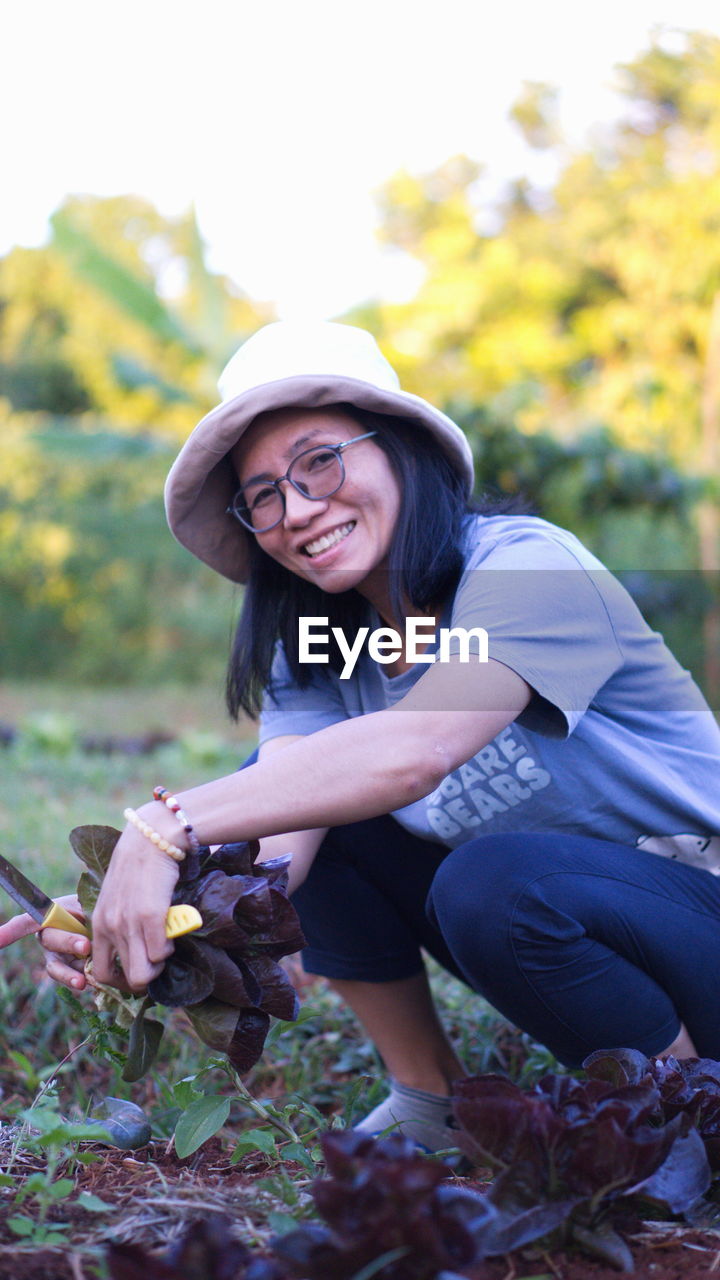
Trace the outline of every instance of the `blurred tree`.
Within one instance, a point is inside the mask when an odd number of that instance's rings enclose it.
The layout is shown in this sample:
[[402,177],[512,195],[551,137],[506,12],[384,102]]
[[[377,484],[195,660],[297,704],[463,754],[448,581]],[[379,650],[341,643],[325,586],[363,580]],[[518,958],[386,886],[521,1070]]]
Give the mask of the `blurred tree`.
[[273,316],[208,268],[194,212],[169,220],[139,197],[70,197],[52,218],[52,242],[42,249],[15,249],[0,261],[0,413],[3,453],[0,495],[0,641],[4,673],[120,681],[153,678],[194,679],[199,671],[219,676],[226,655],[232,595],[226,586],[173,542],[166,529],[162,501],[163,482],[178,445],[203,413],[216,402],[215,377],[236,342]]
[[237,593],[175,543],[167,531],[162,502],[163,481],[176,450],[171,443],[146,434],[88,430],[70,419],[52,419],[44,415],[10,415],[0,407],[0,429],[3,439],[3,467],[0,479],[0,648],[3,676],[55,677],[93,682],[140,683],[150,680],[221,682]]
[[397,175],[381,191],[382,238],[419,259],[426,277],[412,301],[395,305],[371,304],[353,313],[376,328],[390,357],[396,360],[410,388],[441,401],[459,398],[469,406],[511,394],[516,424],[529,431],[545,428],[571,436],[589,425],[610,424],[627,446],[667,449],[681,466],[701,467],[701,389],[707,355],[711,308],[720,278],[720,39],[692,32],[667,48],[661,35],[634,63],[620,69],[626,114],[614,127],[598,130],[587,148],[573,153],[558,133],[554,94],[546,84],[527,84],[511,113],[533,146],[558,148],[559,175],[551,191],[536,191],[526,182],[515,183],[492,212],[494,227],[481,226],[476,166],[460,156],[425,176]]
[[272,317],[268,308],[252,302],[225,278],[209,272],[194,210],[178,218],[165,218],[145,199],[127,196],[104,198],[69,196],[53,217],[51,243],[40,249],[15,249],[0,261],[0,392],[17,408],[76,414],[92,408],[124,428],[151,427],[184,436],[202,412],[216,402],[216,375],[238,340]]
[[[639,555],[653,563],[660,552],[679,568],[672,541],[683,548],[685,568],[698,564],[706,576],[696,595],[709,597],[705,604],[705,684],[712,698],[720,699],[718,496],[720,447],[720,318],[713,328],[712,314],[720,289],[720,38],[702,33],[658,34],[644,53],[618,71],[626,109],[617,124],[596,129],[587,145],[574,151],[559,133],[555,92],[545,83],[526,83],[510,114],[532,147],[555,150],[558,175],[550,190],[535,189],[525,180],[513,183],[493,209],[483,208],[478,166],[458,156],[427,175],[398,174],[380,192],[381,238],[416,258],[425,267],[425,278],[411,301],[399,304],[370,303],[347,317],[374,328],[407,387],[466,416],[481,460],[491,446],[487,435],[490,418],[512,424],[526,435],[546,432],[570,446],[561,468],[544,475],[540,511],[589,534],[593,547],[612,544],[616,565],[637,566]],[[669,457],[679,469],[705,477],[705,500],[697,508],[699,536],[639,536],[636,518],[633,537],[609,536],[608,528],[628,527],[624,504],[627,489],[641,497],[651,479],[631,457],[638,452]],[[578,467],[582,453],[598,488],[578,489]],[[538,456],[548,468],[548,447],[539,443]],[[599,500],[603,518],[587,527]],[[597,457],[597,442],[604,440],[605,458]]]
[[524,82],[520,94],[511,108],[510,115],[520,129],[529,145],[538,149],[545,149],[556,145],[562,138],[559,121],[558,108],[558,90],[545,82]]

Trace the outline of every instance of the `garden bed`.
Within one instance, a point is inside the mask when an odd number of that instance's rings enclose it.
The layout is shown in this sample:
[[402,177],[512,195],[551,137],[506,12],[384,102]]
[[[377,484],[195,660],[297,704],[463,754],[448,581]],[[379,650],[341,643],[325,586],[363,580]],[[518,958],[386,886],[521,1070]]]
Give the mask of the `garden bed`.
[[[290,1159],[290,1144],[277,1134],[270,1155],[256,1147],[237,1158],[236,1143],[257,1119],[241,1113],[238,1126],[232,1123],[184,1159],[178,1158],[171,1135],[173,1120],[167,1123],[167,1135],[134,1150],[115,1150],[93,1142],[81,1145],[93,1162],[84,1164],[62,1161],[54,1171],[54,1183],[71,1173],[71,1191],[47,1210],[47,1227],[60,1233],[51,1249],[38,1240],[19,1238],[8,1222],[18,1211],[17,1190],[36,1176],[41,1194],[48,1167],[46,1154],[31,1142],[19,1144],[16,1118],[0,1128],[0,1170],[12,1168],[12,1182],[0,1192],[5,1202],[0,1212],[0,1280],[96,1280],[109,1275],[105,1261],[109,1242],[139,1246],[158,1258],[196,1222],[218,1214],[228,1222],[231,1235],[259,1257],[270,1257],[272,1239],[283,1232],[316,1219],[311,1189],[322,1171],[312,1130],[306,1130],[304,1161]],[[711,1225],[714,1206],[704,1201],[701,1222],[644,1219],[632,1205],[613,1214],[613,1224],[630,1247],[637,1276],[655,1280],[698,1279],[720,1271],[720,1232]],[[583,1253],[532,1244],[457,1270],[475,1280],[611,1280],[619,1271]],[[286,1056],[294,1032],[288,1027],[273,1044],[276,1075],[269,1063],[254,1076],[253,1091],[262,1094],[269,1115],[287,1101],[285,1089],[300,1065]],[[347,1040],[345,1054],[354,1061],[356,1086],[362,1059],[362,1042],[353,1042],[352,1028],[334,1021],[332,1007],[324,1009],[325,1033],[335,1054],[338,1038]],[[99,1065],[107,1075],[107,1065],[80,1050],[72,1083],[88,1094],[97,1091]],[[304,1070],[309,1060],[315,1075],[322,1073],[317,1053],[327,1049],[324,1036],[311,1035],[312,1017],[297,1026],[293,1039],[305,1041]],[[529,1042],[506,1031],[498,1035],[496,1053],[508,1055],[512,1066],[531,1063]],[[469,1177],[449,1176],[443,1185],[485,1193],[490,1185],[490,1170],[475,1167]],[[338,1123],[337,1110],[321,1099],[317,1086],[305,1090],[326,1112],[325,1124]],[[352,1073],[336,1082],[336,1090],[342,1094],[354,1087]],[[304,993],[307,1001],[328,999],[310,983]],[[31,1197],[20,1210],[37,1217],[38,1200]],[[222,1275],[223,1280],[243,1280],[244,1268]],[[196,1280],[217,1280],[212,1272],[199,1271]],[[18,1098],[10,1095],[10,1111],[18,1115]],[[147,1280],[155,1280],[152,1263],[143,1270]],[[187,1047],[174,1035],[174,1043],[185,1052]]]
[[[273,1169],[261,1155],[244,1157],[240,1164],[231,1164],[227,1150],[216,1138],[183,1162],[164,1144],[154,1142],[134,1153],[96,1149],[100,1159],[82,1171],[77,1180],[78,1191],[87,1191],[111,1207],[99,1223],[99,1215],[66,1204],[56,1211],[56,1219],[69,1223],[68,1244],[52,1249],[20,1248],[0,1218],[0,1280],[95,1280],[104,1273],[99,1265],[107,1240],[143,1245],[161,1256],[170,1241],[181,1235],[190,1222],[217,1212],[233,1223],[233,1235],[264,1255],[273,1234],[268,1219],[290,1211],[277,1194],[262,1185]],[[637,1277],[659,1280],[705,1280],[720,1269],[720,1233],[672,1223],[637,1220],[629,1214],[624,1233],[631,1247]],[[618,1271],[584,1255],[555,1250],[548,1254],[530,1247],[496,1259],[486,1260],[469,1273],[478,1280],[617,1280]],[[307,1171],[289,1161],[284,1168],[305,1204],[309,1202]],[[487,1179],[457,1178],[457,1185],[485,1191]]]

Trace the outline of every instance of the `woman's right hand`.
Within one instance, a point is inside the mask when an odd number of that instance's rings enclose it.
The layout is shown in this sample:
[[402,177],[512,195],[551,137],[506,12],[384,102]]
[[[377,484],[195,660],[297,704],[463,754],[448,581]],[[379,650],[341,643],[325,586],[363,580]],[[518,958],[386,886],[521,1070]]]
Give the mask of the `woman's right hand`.
[[[162,969],[165,961],[175,948],[165,936],[165,920],[179,872],[178,862],[159,850],[132,826],[127,825],[115,847],[93,913],[93,975],[98,981],[140,994]],[[151,809],[148,819],[155,828],[158,824],[156,816]]]
[[[29,914],[21,913],[0,926],[0,950],[23,937],[36,933],[45,952],[45,964],[48,975],[55,981],[76,991],[82,990],[88,985],[83,970],[92,950],[91,940],[81,935],[54,928],[43,929]],[[85,918],[78,899],[74,894],[55,899],[59,904],[82,920]]]

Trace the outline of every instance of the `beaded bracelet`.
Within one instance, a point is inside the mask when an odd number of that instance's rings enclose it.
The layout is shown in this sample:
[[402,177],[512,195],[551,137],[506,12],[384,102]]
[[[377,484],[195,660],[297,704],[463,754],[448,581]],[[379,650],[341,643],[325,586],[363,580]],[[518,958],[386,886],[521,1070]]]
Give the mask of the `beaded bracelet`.
[[176,797],[171,794],[163,785],[158,785],[153,790],[153,798],[165,804],[176,817],[185,830],[191,850],[197,854],[201,846],[193,826]]
[[167,840],[158,832],[142,819],[136,811],[128,807],[123,812],[124,818],[135,827],[150,841],[159,849],[168,855],[177,862],[183,861],[186,855],[184,851]]

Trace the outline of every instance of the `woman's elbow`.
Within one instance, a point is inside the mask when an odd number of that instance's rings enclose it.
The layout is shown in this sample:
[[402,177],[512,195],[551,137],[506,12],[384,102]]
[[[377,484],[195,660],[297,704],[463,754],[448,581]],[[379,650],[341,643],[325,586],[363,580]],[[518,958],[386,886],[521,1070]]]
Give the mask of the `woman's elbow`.
[[407,797],[402,804],[410,804],[434,792],[447,775],[455,766],[452,755],[446,744],[439,740],[430,738],[423,741],[407,760],[402,783],[404,793]]

